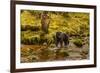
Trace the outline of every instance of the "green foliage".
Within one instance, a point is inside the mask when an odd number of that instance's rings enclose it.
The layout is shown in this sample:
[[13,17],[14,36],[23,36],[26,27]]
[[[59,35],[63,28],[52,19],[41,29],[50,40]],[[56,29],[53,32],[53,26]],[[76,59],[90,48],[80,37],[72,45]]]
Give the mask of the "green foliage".
[[73,43],[78,47],[82,47],[83,43],[82,45],[82,39],[77,38],[75,39],[74,39]]
[[21,24],[24,25],[28,25],[36,23],[35,22],[35,19],[33,15],[32,17],[32,15],[29,11],[25,10],[21,13]]
[[61,56],[65,57],[69,56],[68,52],[64,51],[63,51],[59,53]]
[[[21,43],[24,44],[43,44],[45,41],[49,46],[51,43],[55,43],[55,33],[59,31],[67,33],[69,36],[73,36],[88,37],[90,35],[89,30],[90,30],[89,25],[90,24],[89,21],[89,13],[72,12],[59,12],[51,11],[47,11],[48,15],[50,18],[50,22],[48,30],[49,31],[48,34],[45,34],[41,29],[41,14],[45,11],[31,10],[21,10]],[[75,39],[74,44],[78,46],[82,46],[82,41],[79,39]]]
[[54,42],[53,36],[50,34],[44,34],[44,33],[40,35],[40,43],[43,44],[45,42],[49,45]]
[[40,26],[34,25],[35,26],[29,25],[21,25],[21,31],[25,31],[29,30],[34,31],[39,31],[40,30]]
[[[25,32],[23,32],[21,38],[21,43],[24,44],[39,44],[40,38],[40,36],[39,35],[35,35],[33,36],[25,34]],[[33,34],[31,32],[28,33]],[[24,35],[23,36],[23,34],[24,34]]]

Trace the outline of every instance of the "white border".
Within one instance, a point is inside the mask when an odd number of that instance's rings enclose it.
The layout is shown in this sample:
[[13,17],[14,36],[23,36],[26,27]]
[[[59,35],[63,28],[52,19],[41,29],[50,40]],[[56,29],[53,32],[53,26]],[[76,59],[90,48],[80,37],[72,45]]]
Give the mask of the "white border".
[[[16,49],[15,47],[16,51],[15,49],[16,53],[16,69],[31,68],[47,67],[53,67],[57,66],[55,67],[60,66],[67,66],[82,65],[93,64],[94,62],[94,10],[92,9],[79,8],[75,8],[63,7],[57,7],[43,6],[39,6],[31,5],[33,6],[29,5],[16,5]],[[20,63],[20,10],[23,9],[34,10],[38,10],[53,11],[61,11],[65,12],[63,11],[68,12],[83,12],[90,13],[90,51],[89,56],[90,54],[90,59],[89,60],[85,60],[77,61],[79,60],[75,61],[61,61],[47,62],[41,62],[35,63],[37,62],[33,63]]]

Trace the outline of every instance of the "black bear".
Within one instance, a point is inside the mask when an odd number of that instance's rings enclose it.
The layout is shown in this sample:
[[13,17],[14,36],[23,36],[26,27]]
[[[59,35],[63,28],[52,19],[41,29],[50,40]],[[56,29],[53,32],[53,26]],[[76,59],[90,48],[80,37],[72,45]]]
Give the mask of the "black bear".
[[56,46],[58,47],[60,47],[58,46],[63,47],[63,44],[65,48],[69,43],[69,39],[68,35],[62,32],[56,32]]

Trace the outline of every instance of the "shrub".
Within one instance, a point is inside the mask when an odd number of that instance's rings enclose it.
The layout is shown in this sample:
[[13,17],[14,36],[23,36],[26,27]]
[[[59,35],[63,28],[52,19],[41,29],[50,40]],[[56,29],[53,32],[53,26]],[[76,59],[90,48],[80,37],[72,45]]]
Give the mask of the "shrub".
[[31,39],[31,44],[39,44],[40,38],[40,36],[38,35],[34,35],[36,36],[32,36]]
[[50,34],[46,34],[42,33],[40,36],[40,44],[47,43],[47,45],[51,45],[49,44],[53,43],[54,40],[52,35]]
[[64,57],[70,56],[69,55],[67,51],[62,49],[62,50],[59,51],[59,54]]
[[28,25],[21,25],[21,31],[25,31],[29,30],[34,31],[39,31],[40,29],[40,27],[35,25],[36,26]]
[[52,35],[48,34],[44,37],[47,39],[47,44],[49,45],[53,42],[53,38]]
[[29,39],[24,37],[22,38],[21,39],[21,43],[24,44],[29,44]]
[[47,42],[47,39],[45,38],[45,34],[43,33],[40,34],[40,39],[39,43],[42,44],[45,42]]
[[26,45],[31,44],[29,45],[34,44],[39,44],[40,38],[40,36],[39,35],[35,35],[30,37],[28,36],[29,37],[24,37],[24,35],[21,39],[21,43],[24,44],[28,44]]
[[82,39],[74,39],[73,43],[78,47],[82,47],[83,43],[82,45]]
[[27,30],[25,26],[26,25],[21,25],[21,31],[26,31]]
[[29,25],[21,25],[21,31],[25,31],[30,29],[32,27]]
[[38,26],[31,26],[30,29],[32,31],[39,31],[40,29],[40,27]]

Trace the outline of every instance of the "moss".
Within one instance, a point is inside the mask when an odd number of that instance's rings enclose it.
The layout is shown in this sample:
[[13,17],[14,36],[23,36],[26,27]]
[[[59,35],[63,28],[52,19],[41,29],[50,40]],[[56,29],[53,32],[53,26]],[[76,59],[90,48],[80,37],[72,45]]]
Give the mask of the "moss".
[[69,56],[68,52],[64,51],[65,52],[61,52],[61,55],[65,57]]
[[79,38],[75,39],[74,39],[73,43],[78,47],[82,47],[83,43],[82,45],[82,39],[77,39]]

